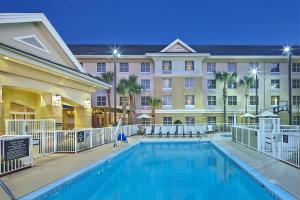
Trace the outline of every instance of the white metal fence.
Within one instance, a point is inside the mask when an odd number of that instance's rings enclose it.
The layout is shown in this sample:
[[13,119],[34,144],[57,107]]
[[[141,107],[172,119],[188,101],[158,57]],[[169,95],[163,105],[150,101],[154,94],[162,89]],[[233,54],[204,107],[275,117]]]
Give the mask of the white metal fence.
[[33,144],[32,136],[18,135],[14,135],[10,136],[0,136],[0,175],[14,171],[24,168],[29,167],[33,165],[33,156],[32,152]]

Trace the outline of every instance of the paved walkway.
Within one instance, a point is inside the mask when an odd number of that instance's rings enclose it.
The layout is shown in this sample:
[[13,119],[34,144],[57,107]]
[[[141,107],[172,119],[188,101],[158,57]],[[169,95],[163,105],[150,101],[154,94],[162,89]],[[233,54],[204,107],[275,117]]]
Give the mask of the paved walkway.
[[[17,198],[22,196],[48,184],[58,179],[93,163],[113,153],[112,143],[111,143],[75,154],[56,154],[35,160],[35,166],[31,168],[2,177],[2,179],[12,191]],[[231,141],[214,141],[216,142],[232,154],[244,161],[250,166],[256,169],[272,181],[278,182],[283,188],[295,196],[300,199],[300,192],[299,188],[300,184],[300,170],[274,159],[238,144]],[[123,144],[118,148],[121,149],[140,140],[140,137],[131,137],[128,144]],[[4,200],[8,199],[0,188],[0,199]]]

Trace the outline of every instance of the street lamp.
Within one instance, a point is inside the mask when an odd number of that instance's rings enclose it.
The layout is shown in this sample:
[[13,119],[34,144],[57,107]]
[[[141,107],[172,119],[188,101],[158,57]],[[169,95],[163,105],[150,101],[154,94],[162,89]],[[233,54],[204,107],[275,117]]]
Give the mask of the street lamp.
[[[257,68],[253,68],[251,72],[254,76],[255,74],[255,92],[256,96],[255,100],[256,108],[256,115],[258,115],[258,72]],[[256,117],[256,122],[258,122],[257,118]]]
[[284,55],[288,55],[289,59],[288,66],[288,100],[289,104],[288,102],[289,109],[288,107],[289,117],[289,125],[292,125],[292,99],[291,82],[291,70],[292,72],[291,68],[292,66],[291,59],[292,54],[291,50],[292,50],[290,46],[285,46],[283,49],[283,51]]
[[117,58],[121,57],[120,56],[120,54],[118,50],[119,49],[115,49],[113,50],[114,66],[114,89],[113,87],[114,91],[114,123],[115,127],[117,124],[116,109],[116,95],[117,79],[116,81],[117,77]]

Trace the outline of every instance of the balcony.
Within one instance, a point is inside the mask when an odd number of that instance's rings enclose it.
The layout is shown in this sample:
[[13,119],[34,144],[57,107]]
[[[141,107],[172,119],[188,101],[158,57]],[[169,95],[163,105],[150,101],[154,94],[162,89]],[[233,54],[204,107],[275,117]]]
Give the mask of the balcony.
[[194,109],[195,107],[195,105],[185,105],[185,108],[188,109]]
[[168,87],[170,88],[162,88],[162,91],[165,92],[172,92],[172,87]]

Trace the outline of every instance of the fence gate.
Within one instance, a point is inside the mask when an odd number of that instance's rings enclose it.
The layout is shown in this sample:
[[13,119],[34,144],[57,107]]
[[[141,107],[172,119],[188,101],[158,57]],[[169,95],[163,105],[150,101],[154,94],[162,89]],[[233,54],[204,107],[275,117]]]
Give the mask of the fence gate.
[[32,135],[33,137],[33,154],[34,158],[40,157],[43,156],[54,153],[56,150],[56,138],[55,121],[54,119],[36,120],[22,120],[17,119],[13,120],[6,120],[6,135]]

